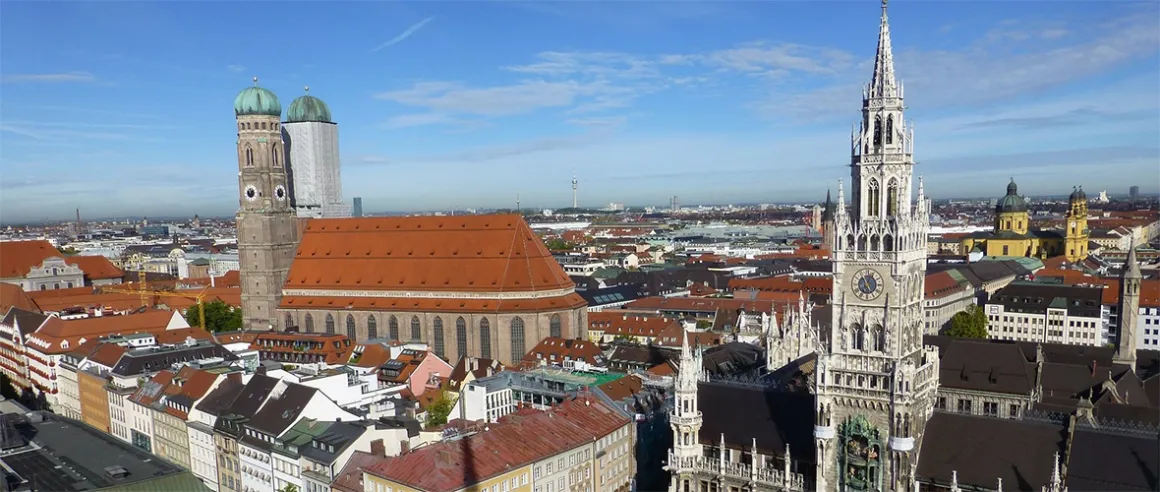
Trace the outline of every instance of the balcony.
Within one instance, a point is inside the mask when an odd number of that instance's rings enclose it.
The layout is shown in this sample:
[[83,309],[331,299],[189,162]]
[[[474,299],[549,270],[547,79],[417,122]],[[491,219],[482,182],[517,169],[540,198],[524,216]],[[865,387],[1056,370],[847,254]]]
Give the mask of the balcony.
[[790,473],[788,488],[784,488],[786,483],[784,470],[776,468],[760,466],[755,471],[752,466],[743,463],[727,462],[722,466],[719,460],[699,457],[676,459],[670,451],[667,470],[672,471],[688,470],[710,476],[721,475],[729,479],[744,482],[754,482],[759,489],[766,489],[800,491],[805,491],[805,480],[799,473]]
[[702,414],[699,410],[695,415],[691,416],[679,416],[675,413],[670,415],[670,423],[675,424],[681,426],[685,426],[692,425],[702,420]]

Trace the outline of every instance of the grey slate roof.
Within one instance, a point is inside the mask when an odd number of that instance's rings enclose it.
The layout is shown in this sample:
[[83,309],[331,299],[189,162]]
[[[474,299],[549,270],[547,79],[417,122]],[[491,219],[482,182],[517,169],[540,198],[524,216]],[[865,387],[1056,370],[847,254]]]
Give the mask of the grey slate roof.
[[958,484],[993,490],[997,487],[997,478],[1002,478],[1004,490],[1039,491],[1050,479],[1055,452],[1064,453],[1065,423],[1030,420],[1014,420],[950,413],[936,411],[927,424],[918,459],[917,475],[920,481],[947,484],[951,482],[952,472],[957,472]]

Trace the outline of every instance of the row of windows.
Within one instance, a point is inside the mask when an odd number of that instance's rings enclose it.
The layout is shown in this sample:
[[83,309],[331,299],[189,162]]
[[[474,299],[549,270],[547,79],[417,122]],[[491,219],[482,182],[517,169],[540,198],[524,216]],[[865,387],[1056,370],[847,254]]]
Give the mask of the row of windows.
[[[522,318],[518,317],[511,320],[511,351],[513,359],[521,358],[527,351],[525,340],[525,323]],[[442,317],[436,317],[433,323],[433,349],[438,356],[446,357]],[[491,358],[491,341],[490,322],[484,317],[479,325],[481,350],[480,357]],[[456,319],[456,339],[458,355],[462,356],[467,353],[467,334],[466,321],[462,316]],[[410,340],[415,341],[422,341],[422,325],[419,316],[412,316],[410,323]],[[562,337],[562,324],[560,315],[553,315],[550,319],[549,325],[550,337]],[[399,340],[399,325],[397,317],[392,315],[388,320],[388,335],[391,340]],[[378,338],[377,321],[374,316],[369,316],[366,323],[368,339]],[[356,323],[353,315],[348,314],[346,320],[346,335],[352,340],[356,339]],[[328,313],[324,321],[325,333],[332,334],[336,333],[335,319],[333,315]],[[315,333],[313,314],[307,313],[304,318],[304,333]],[[293,316],[289,313],[285,313],[285,327],[293,326]]]

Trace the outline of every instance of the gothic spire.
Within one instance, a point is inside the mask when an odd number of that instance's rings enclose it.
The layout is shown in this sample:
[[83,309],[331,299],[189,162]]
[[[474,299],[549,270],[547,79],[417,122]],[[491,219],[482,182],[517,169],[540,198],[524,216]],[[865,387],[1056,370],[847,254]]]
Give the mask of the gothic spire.
[[879,36],[875,61],[874,73],[868,89],[868,97],[898,97],[893,64],[892,51],[887,12],[887,0],[882,0],[882,10]]
[[1128,279],[1141,279],[1142,275],[1136,255],[1135,237],[1133,236],[1130,240],[1129,250],[1123,272],[1123,278]]
[[822,221],[825,222],[829,221],[833,221],[834,217],[834,204],[831,198],[830,190],[827,190],[826,200],[824,204],[822,215]]

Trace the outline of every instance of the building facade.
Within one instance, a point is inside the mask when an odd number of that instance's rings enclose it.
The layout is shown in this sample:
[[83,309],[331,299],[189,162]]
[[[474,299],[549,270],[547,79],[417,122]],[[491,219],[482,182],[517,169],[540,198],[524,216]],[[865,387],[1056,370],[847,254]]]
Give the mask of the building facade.
[[264,330],[276,325],[275,315],[281,296],[281,287],[285,281],[297,240],[285,161],[281,127],[281,106],[273,92],[257,86],[257,78],[254,86],[239,92],[234,105],[238,135],[237,146],[240,207],[236,217],[242,294],[241,299],[245,328]]
[[1064,255],[1070,263],[1087,258],[1090,232],[1087,225],[1087,202],[1085,193],[1078,186],[1069,197],[1069,204],[1064,221],[1064,231],[1032,228],[1028,201],[1019,195],[1017,185],[1012,178],[1007,187],[1007,193],[996,204],[994,230],[969,234],[961,239],[961,251],[965,253],[977,249],[986,256],[1017,256],[1043,258]]
[[1039,284],[1016,282],[1002,289],[992,296],[985,307],[988,320],[988,336],[995,339],[1096,346],[1107,344],[1104,325],[1106,318],[1102,301],[1102,287],[1091,287]]

